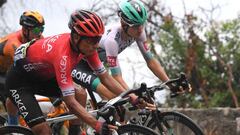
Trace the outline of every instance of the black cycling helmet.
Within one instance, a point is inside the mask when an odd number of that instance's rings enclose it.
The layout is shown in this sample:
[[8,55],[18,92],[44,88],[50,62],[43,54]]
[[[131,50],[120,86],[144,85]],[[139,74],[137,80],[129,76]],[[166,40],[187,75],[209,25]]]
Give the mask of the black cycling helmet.
[[22,25],[24,27],[28,27],[32,28],[42,26],[45,24],[43,16],[38,12],[36,11],[26,11],[21,15],[20,20],[20,25]]

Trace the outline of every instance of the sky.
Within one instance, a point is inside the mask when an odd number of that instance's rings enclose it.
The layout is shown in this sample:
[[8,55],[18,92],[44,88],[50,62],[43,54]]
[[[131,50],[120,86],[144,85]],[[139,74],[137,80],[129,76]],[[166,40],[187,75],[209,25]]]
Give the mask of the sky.
[[187,13],[191,13],[193,11],[197,14],[203,16],[205,16],[199,12],[201,12],[201,10],[200,8],[208,9],[209,10],[213,8],[211,7],[220,7],[216,9],[216,13],[212,16],[216,19],[219,20],[225,20],[229,19],[236,18],[240,10],[239,6],[240,2],[239,0],[184,0],[184,2],[181,0],[163,0],[167,7],[172,11],[175,16],[183,16],[184,12],[184,8],[183,3],[185,3],[185,6]]
[[[19,21],[18,20],[23,11],[28,10],[38,10],[44,16],[46,24],[45,27],[44,35],[48,36],[65,32],[69,32],[67,25],[69,17],[72,11],[76,9],[85,9],[89,7],[89,3],[93,2],[95,0],[70,0],[72,1],[64,0],[20,0],[25,4],[15,3],[15,1],[8,0],[8,3],[4,5],[6,13],[10,12],[8,16],[9,20],[9,25],[15,29],[21,28],[14,23]],[[240,10],[239,6],[240,2],[239,0],[184,0],[186,12],[190,14],[193,10],[196,15],[204,17],[201,13],[200,7],[207,9],[211,9],[211,7],[215,7],[219,5],[222,9],[218,8],[213,16],[216,20],[225,20],[229,19],[236,18]],[[162,0],[162,4],[166,5],[167,10],[172,11],[174,16],[183,17],[185,10],[184,12],[183,0]],[[24,7],[21,6],[24,5]]]
[[[184,5],[185,5],[186,12],[189,13],[194,12],[196,15],[204,17],[206,15],[202,14],[201,8],[203,8],[209,10],[213,8],[211,7],[218,7],[214,13],[213,16],[214,19],[222,21],[225,20],[236,18],[240,12],[240,7],[239,9],[240,1],[238,0],[184,0],[184,4],[182,0],[162,0],[162,4],[166,5],[167,10],[172,11],[173,15],[178,17],[182,17],[183,16],[185,11],[184,8],[183,4]],[[59,1],[59,2],[61,6],[65,6],[67,11],[68,11],[69,15],[73,9],[82,8],[84,8],[89,5],[86,3],[93,0],[71,0],[71,2],[65,0],[57,0],[55,1]],[[63,28],[65,27],[60,28],[60,26],[51,23],[50,21],[49,25],[57,26],[59,27],[55,27],[56,29],[56,33],[59,31],[59,32],[68,30],[68,28]],[[64,13],[60,22],[64,24],[66,24],[68,19],[68,15]],[[46,33],[48,34],[48,32],[51,33],[55,34],[49,28],[49,32],[47,29]],[[52,14],[54,14],[60,11],[57,11]]]

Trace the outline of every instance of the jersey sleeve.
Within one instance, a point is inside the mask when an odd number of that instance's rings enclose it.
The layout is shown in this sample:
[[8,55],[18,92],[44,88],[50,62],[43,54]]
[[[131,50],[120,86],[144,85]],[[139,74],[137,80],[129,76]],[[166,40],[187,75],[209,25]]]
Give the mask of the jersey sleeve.
[[136,41],[139,49],[140,49],[141,53],[146,61],[153,58],[153,56],[148,46],[147,41],[145,30]]
[[56,78],[59,86],[62,91],[63,96],[67,96],[76,94],[75,93],[74,88],[72,81],[71,72],[72,68],[71,64],[71,60],[70,56],[64,55],[62,56],[58,59],[55,61],[54,66],[55,71],[56,75]]
[[107,40],[105,42],[105,46],[104,44],[105,48],[107,61],[107,64],[109,68],[111,71],[112,75],[121,74],[121,71],[119,63],[118,58],[117,59],[118,55],[119,47],[116,41],[112,39]]
[[96,74],[101,74],[105,72],[106,72],[106,70],[104,66],[100,60],[98,54],[96,50],[92,55],[88,56],[86,56],[86,59],[88,63],[92,69]]

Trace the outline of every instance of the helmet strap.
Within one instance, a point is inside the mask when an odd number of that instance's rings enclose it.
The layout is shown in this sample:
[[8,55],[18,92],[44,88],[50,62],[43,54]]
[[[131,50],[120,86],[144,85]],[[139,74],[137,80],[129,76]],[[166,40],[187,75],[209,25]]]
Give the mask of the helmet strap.
[[72,38],[76,35],[73,35],[76,33],[72,32],[71,31],[71,35],[70,44],[71,48],[74,52],[79,53],[81,52],[78,46],[77,46],[80,42],[81,40],[80,37],[76,43],[74,43],[74,39]]
[[126,24],[122,21],[121,22],[121,23],[123,30],[127,35],[131,37],[128,33],[128,30],[130,26]]
[[30,37],[30,30],[29,30],[25,28],[23,28],[24,30],[24,32],[22,32],[24,40],[24,42],[29,42],[30,40],[29,35]]
[[122,25],[123,30],[129,37],[133,37],[132,36],[128,34],[128,32],[129,26],[125,24],[126,25]]

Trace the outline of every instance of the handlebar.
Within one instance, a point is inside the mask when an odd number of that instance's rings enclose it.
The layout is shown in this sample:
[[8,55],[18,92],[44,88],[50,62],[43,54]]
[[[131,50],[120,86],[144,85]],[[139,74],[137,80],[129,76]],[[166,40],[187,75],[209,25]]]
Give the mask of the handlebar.
[[[179,94],[177,89],[179,89],[179,87],[183,87],[181,88],[186,89],[189,87],[189,84],[186,78],[185,74],[181,73],[179,78],[173,79],[152,87],[147,87],[147,86],[144,82],[143,84],[142,82],[140,87],[136,89],[132,89],[125,91],[118,96],[110,100],[98,111],[101,116],[108,119],[110,115],[109,116],[109,112],[113,116],[116,111],[113,111],[113,106],[115,107],[120,106],[130,101],[130,98],[128,96],[129,94],[133,94],[133,93],[140,97],[146,98],[147,95],[147,99],[151,99],[154,98],[154,92],[159,91],[165,89],[169,89],[169,86],[171,86],[171,92],[170,96],[173,97],[178,95]],[[108,110],[110,111],[105,111]]]
[[154,92],[163,90],[164,89],[171,89],[170,97],[174,97],[180,94],[178,92],[179,87],[182,87],[183,90],[189,89],[189,83],[185,75],[186,74],[181,73],[179,77],[175,79],[172,79],[163,83],[162,84],[147,88],[146,91],[150,93],[151,97],[153,96]]

